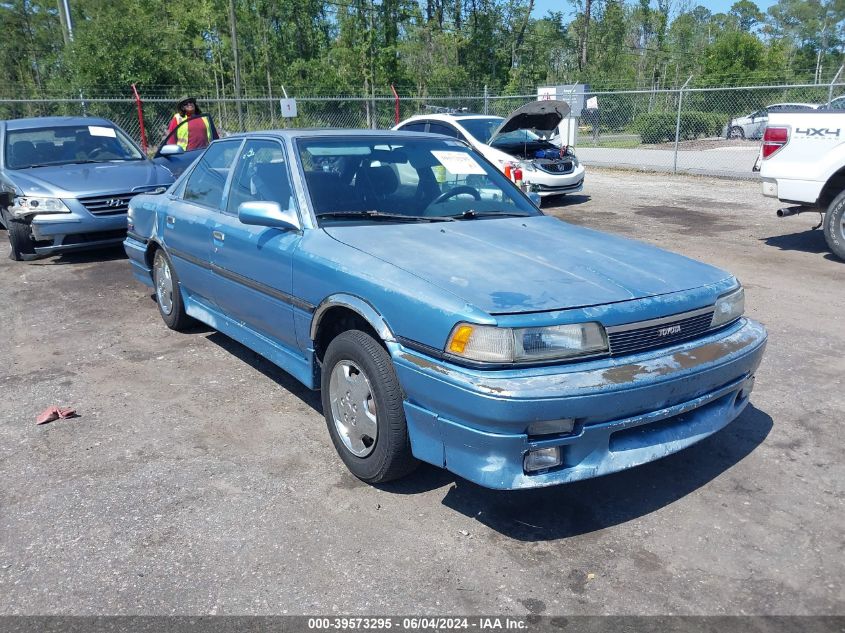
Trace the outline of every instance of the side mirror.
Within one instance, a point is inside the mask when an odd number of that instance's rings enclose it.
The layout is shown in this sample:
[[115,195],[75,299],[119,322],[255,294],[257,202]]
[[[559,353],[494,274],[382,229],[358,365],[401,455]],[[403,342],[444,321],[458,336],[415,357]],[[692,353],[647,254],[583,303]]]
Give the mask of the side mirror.
[[167,144],[162,147],[159,152],[159,155],[166,156],[181,154],[186,151],[180,146],[176,144]]
[[280,205],[275,202],[259,201],[243,202],[238,209],[238,219],[245,224],[262,226],[297,231],[301,228],[295,210],[282,210]]
[[526,195],[528,195],[529,199],[533,202],[536,207],[540,208],[541,206],[541,196],[536,192],[530,192]]

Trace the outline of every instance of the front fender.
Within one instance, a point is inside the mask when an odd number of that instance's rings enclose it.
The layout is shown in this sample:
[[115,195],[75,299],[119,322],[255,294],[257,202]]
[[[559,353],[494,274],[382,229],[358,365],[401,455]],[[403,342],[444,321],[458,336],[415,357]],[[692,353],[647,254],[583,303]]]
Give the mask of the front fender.
[[310,329],[310,337],[312,341],[316,339],[321,319],[332,307],[343,307],[352,310],[364,319],[375,331],[383,341],[395,342],[394,335],[384,318],[372,305],[362,298],[346,293],[336,293],[323,300],[313,313]]

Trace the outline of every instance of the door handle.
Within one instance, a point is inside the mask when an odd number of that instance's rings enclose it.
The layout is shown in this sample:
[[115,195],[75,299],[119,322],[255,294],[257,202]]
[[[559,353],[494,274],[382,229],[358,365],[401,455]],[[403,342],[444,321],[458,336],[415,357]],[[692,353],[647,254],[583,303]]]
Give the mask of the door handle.
[[172,225],[175,224],[175,217],[173,216],[166,216],[166,222],[168,225]]
[[225,235],[221,232],[216,230],[212,232],[212,235],[214,239],[220,241],[224,241],[225,239]]

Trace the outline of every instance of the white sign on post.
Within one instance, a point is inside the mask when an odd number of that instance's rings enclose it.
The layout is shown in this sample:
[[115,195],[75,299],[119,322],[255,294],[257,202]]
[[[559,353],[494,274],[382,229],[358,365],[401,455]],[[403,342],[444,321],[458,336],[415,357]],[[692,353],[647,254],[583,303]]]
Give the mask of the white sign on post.
[[283,117],[292,118],[297,116],[297,109],[296,100],[292,98],[284,98],[280,100],[281,113]]
[[551,100],[555,100],[557,95],[556,94],[556,87],[538,87],[537,93],[538,91],[537,97],[538,101]]

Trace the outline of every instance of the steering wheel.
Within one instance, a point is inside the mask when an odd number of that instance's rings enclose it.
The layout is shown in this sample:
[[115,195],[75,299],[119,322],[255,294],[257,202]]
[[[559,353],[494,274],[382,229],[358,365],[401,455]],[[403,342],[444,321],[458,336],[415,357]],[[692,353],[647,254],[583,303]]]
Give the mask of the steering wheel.
[[89,151],[88,154],[89,158],[93,160],[94,159],[98,156],[102,155],[106,150],[102,147],[95,147]]
[[463,194],[470,194],[476,201],[480,201],[481,197],[479,192],[476,188],[466,185],[459,185],[443,193],[433,200],[429,205],[439,204],[453,197]]

